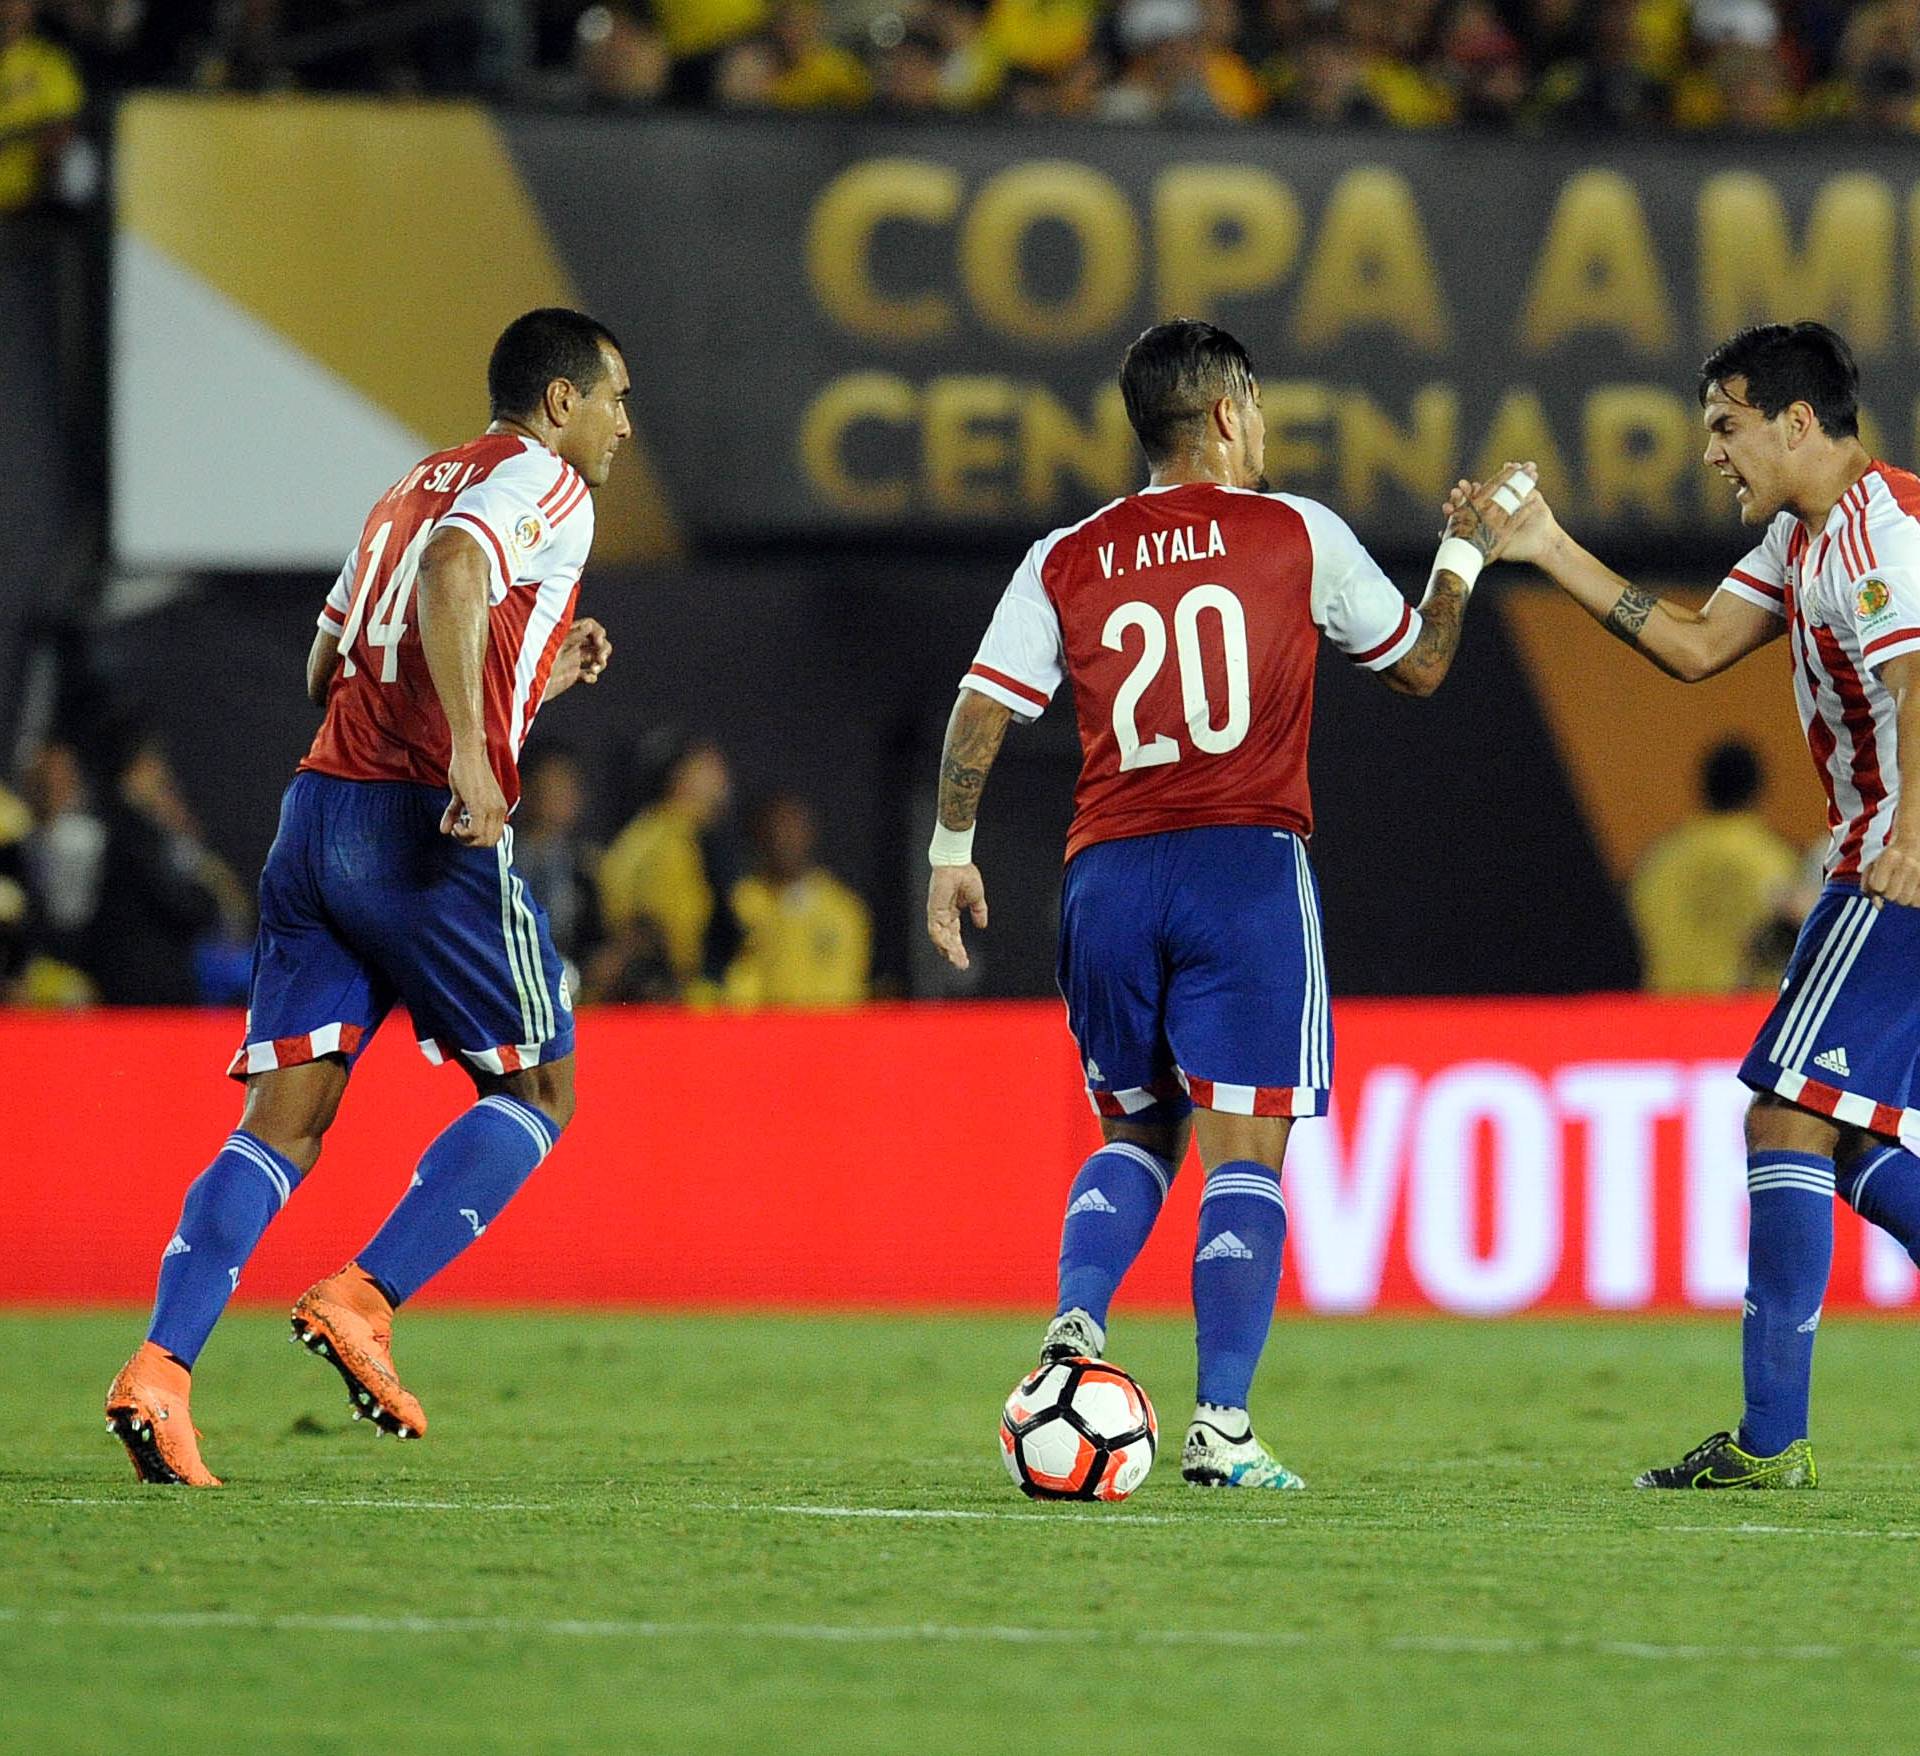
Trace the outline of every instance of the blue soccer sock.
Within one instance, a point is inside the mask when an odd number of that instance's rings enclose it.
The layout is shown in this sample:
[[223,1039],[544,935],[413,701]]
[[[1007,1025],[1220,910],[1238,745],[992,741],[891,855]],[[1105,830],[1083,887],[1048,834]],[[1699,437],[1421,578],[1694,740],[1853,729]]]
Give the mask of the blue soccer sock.
[[1811,1370],[1816,1331],[1830,1271],[1834,1231],[1835,1166],[1830,1158],[1797,1151],[1760,1151],[1748,1157],[1750,1209],[1748,1281],[1742,1337],[1746,1403],[1739,1434],[1740,1447],[1757,1456],[1773,1456],[1807,1434]]
[[1104,1330],[1114,1292],[1146,1242],[1164,1202],[1175,1168],[1143,1147],[1130,1142],[1110,1143],[1087,1159],[1071,1186],[1060,1248],[1057,1315],[1075,1308],[1085,1309]]
[[1198,1360],[1197,1400],[1224,1408],[1244,1409],[1271,1323],[1281,1273],[1287,1218],[1278,1173],[1255,1161],[1231,1161],[1210,1171],[1201,1203],[1192,1281]]
[[1890,1234],[1920,1266],[1920,1158],[1898,1145],[1882,1144],[1858,1156],[1836,1175],[1838,1193],[1864,1218]]
[[441,1132],[423,1156],[409,1188],[373,1239],[354,1259],[397,1307],[480,1237],[547,1154],[559,1136],[559,1126],[538,1109],[504,1093],[484,1097]]
[[285,1157],[249,1133],[237,1130],[188,1190],[175,1234],[164,1251],[148,1338],[191,1369],[238,1283],[240,1273],[267,1227],[303,1176]]

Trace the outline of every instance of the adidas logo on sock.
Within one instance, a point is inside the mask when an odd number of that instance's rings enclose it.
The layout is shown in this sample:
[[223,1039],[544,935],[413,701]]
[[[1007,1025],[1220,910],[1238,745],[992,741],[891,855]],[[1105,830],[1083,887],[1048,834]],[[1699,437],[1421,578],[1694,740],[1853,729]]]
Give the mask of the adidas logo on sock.
[[1813,1065],[1844,1077],[1850,1077],[1851,1071],[1846,1051],[1843,1046],[1825,1051],[1813,1057]]
[[1809,1319],[1797,1327],[1796,1333],[1805,1334],[1812,1334],[1817,1332],[1823,1310],[1818,1307]]
[[190,1253],[192,1248],[177,1232],[163,1251],[163,1260],[178,1255]]
[[477,1211],[469,1208],[461,1208],[458,1213],[469,1223],[475,1240],[479,1239],[487,1228],[481,1220]]
[[1117,1207],[1106,1197],[1101,1189],[1095,1187],[1085,1192],[1070,1205],[1067,1214],[1068,1219],[1086,1212],[1117,1213]]
[[1247,1246],[1232,1231],[1224,1231],[1213,1238],[1197,1253],[1196,1262],[1230,1259],[1237,1260],[1252,1260],[1255,1252]]

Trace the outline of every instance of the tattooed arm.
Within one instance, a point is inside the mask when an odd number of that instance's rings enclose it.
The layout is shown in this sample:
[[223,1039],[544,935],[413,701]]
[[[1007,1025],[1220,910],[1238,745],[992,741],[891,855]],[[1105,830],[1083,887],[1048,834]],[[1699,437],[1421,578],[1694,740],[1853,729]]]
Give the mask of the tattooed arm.
[[1533,562],[1612,635],[1639,651],[1666,674],[1690,683],[1712,677],[1785,632],[1782,617],[1730,592],[1719,592],[1698,612],[1630,584],[1566,534],[1543,499],[1537,497],[1517,518],[1505,552],[1508,560]]
[[1009,708],[977,691],[962,687],[950,718],[942,755],[938,793],[935,859],[940,860],[943,844],[953,851],[932,868],[927,905],[927,928],[933,943],[955,968],[965,970],[970,964],[960,928],[963,909],[977,929],[988,925],[988,911],[982,877],[970,858],[970,841],[985,783],[1013,715]]
[[[1395,692],[1420,697],[1431,696],[1445,680],[1459,646],[1473,581],[1446,566],[1445,547],[1419,606],[1423,626],[1412,647],[1398,661],[1378,674]],[[1515,484],[1514,493],[1530,493],[1535,466],[1510,464],[1488,484],[1461,483],[1448,499],[1445,539],[1465,541],[1478,554],[1482,563],[1500,558],[1521,514],[1510,510],[1513,494],[1503,503],[1494,496],[1511,477],[1524,469],[1527,480]]]

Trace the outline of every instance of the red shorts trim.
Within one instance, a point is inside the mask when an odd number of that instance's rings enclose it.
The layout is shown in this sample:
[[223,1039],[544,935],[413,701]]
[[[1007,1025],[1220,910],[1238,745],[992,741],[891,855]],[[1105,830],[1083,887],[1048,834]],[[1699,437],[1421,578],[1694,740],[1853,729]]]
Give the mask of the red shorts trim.
[[330,1054],[342,1054],[352,1058],[360,1049],[365,1032],[364,1027],[354,1023],[334,1022],[302,1035],[244,1043],[229,1064],[227,1076],[243,1080],[252,1075],[306,1064]]

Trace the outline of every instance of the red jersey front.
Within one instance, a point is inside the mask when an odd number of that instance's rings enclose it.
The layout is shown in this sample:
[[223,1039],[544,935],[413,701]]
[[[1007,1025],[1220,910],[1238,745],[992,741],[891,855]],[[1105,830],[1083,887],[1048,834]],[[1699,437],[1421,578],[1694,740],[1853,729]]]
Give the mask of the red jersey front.
[[1307,755],[1318,638],[1323,633],[1356,662],[1376,671],[1396,663],[1418,638],[1420,619],[1338,516],[1314,501],[1202,483],[1144,490],[1034,544],[1002,598],[964,686],[999,700],[1025,721],[1037,717],[1065,677],[1072,680],[1083,758],[1066,858],[1097,842],[1207,825],[1255,825],[1311,832]]
[[510,807],[519,799],[518,755],[539,707],[567,629],[593,536],[594,508],[585,480],[551,450],[519,435],[490,434],[424,459],[377,502],[321,613],[318,625],[340,640],[341,662],[329,689],[326,716],[301,768],[352,780],[398,780],[445,787],[451,749],[448,725],[429,671],[412,604],[417,572],[430,537],[441,528],[462,528],[479,543],[489,569],[490,633],[483,680],[486,737],[492,768]]

